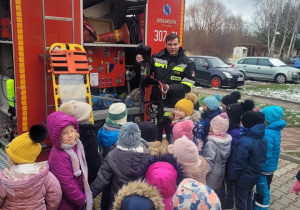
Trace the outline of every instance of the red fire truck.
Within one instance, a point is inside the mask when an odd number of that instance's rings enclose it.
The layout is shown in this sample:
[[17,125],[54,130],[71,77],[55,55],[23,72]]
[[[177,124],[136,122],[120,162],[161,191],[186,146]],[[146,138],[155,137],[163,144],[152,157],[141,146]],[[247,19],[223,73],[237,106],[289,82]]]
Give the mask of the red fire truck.
[[[14,90],[15,96],[13,105],[16,112],[16,121],[18,134],[26,133],[32,125],[45,123],[48,115],[55,110],[51,73],[49,71],[49,48],[54,43],[72,43],[82,45],[86,52],[88,63],[89,86],[92,96],[94,122],[98,123],[107,117],[108,106],[115,101],[125,101],[128,107],[128,114],[129,120],[138,120],[144,113],[140,109],[140,104],[127,97],[137,84],[134,80],[133,68],[136,54],[136,47],[142,44],[152,47],[152,54],[164,48],[166,35],[173,32],[178,34],[182,45],[183,36],[185,1],[181,0],[46,0],[1,0],[0,7],[1,28],[0,49],[0,76],[2,76],[2,88],[0,108],[1,112],[6,114],[10,104],[6,97],[6,84],[8,71],[13,71]],[[94,42],[85,42],[83,33],[86,33],[84,23],[84,15],[97,33],[98,40]]]

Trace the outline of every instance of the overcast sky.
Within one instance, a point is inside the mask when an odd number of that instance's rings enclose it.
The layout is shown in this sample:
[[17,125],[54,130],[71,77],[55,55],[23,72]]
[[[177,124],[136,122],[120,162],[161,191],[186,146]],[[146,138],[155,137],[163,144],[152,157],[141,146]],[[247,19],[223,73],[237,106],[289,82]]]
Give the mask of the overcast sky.
[[[248,0],[220,0],[227,8],[229,10],[235,15],[241,15],[244,20],[246,21],[250,21],[254,12],[255,9],[253,5],[252,1]],[[186,0],[186,8],[194,2],[200,0]]]

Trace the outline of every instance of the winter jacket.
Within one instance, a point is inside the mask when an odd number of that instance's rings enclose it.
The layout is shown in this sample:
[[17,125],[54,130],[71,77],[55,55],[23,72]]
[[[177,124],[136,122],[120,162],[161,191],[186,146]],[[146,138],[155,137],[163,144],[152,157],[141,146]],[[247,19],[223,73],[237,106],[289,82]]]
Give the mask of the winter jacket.
[[117,125],[113,125],[108,123],[105,123],[99,130],[97,135],[98,143],[98,147],[100,148],[100,152],[102,161],[104,161],[104,160],[108,153],[116,147],[116,143],[118,139],[119,130],[121,126]]
[[6,168],[0,172],[0,208],[3,210],[16,210],[27,209],[42,210],[51,209],[55,210],[59,205],[61,198],[62,194],[59,182],[55,176],[50,172],[48,164],[44,162],[34,163],[28,164],[16,165]]
[[218,108],[217,110],[208,112],[206,110],[203,114],[202,112],[202,120],[204,121],[203,132],[201,136],[201,140],[204,142],[204,146],[206,144],[207,140],[207,136],[209,132],[210,127],[210,123],[213,118],[222,113],[222,111]]
[[146,180],[148,184],[156,186],[160,193],[163,199],[163,203],[165,204],[165,210],[171,210],[172,208],[171,203],[172,197],[175,193],[178,185],[185,177],[182,165],[171,155],[163,155],[159,156],[152,156],[146,159],[140,169],[139,174]]
[[[192,76],[195,70],[195,66],[191,59],[190,59],[184,54],[184,50],[180,47],[177,56],[169,56],[167,49],[163,49],[158,53],[154,54],[150,59],[150,74],[154,74],[154,78],[159,81],[170,86],[166,96],[166,100],[164,100],[165,107],[173,108],[179,99],[184,98],[186,93],[190,92],[194,84],[194,77]],[[152,93],[150,97],[150,101],[161,101],[161,92],[157,84],[152,87]]]
[[[72,164],[70,156],[61,148],[60,136],[63,128],[69,125],[74,125],[77,131],[79,130],[78,124],[76,119],[62,112],[58,111],[49,116],[47,120],[47,128],[51,139],[53,144],[49,157],[48,162],[49,166],[49,170],[56,176],[60,183],[62,191],[62,199],[60,205],[58,209],[64,210],[68,210],[83,209],[86,204],[86,197],[84,192],[83,175],[76,177],[74,176]],[[77,155],[77,148],[76,146],[72,148]]]
[[100,169],[101,163],[100,157],[98,152],[97,133],[97,129],[94,124],[88,123],[79,123],[79,129],[80,139],[84,147],[85,155],[88,168],[88,183],[90,184],[93,182],[97,175],[98,170]]
[[207,162],[203,156],[199,156],[200,161],[201,159],[201,164],[197,167],[193,166],[189,166],[183,165],[184,172],[187,178],[191,178],[195,180],[204,184],[206,184],[206,176],[208,167],[208,163]]
[[220,189],[224,178],[225,172],[225,164],[230,154],[231,150],[231,145],[232,137],[228,134],[227,133],[225,139],[222,139],[218,137],[210,135],[208,135],[208,140],[203,150],[203,156],[206,160],[209,166],[208,167],[206,178],[206,184],[214,190],[216,190]]
[[110,182],[112,182],[111,191],[111,202],[114,202],[114,197],[118,191],[123,185],[128,183],[130,181],[135,181],[138,177],[137,173],[140,166],[142,162],[146,157],[150,155],[150,153],[145,147],[142,153],[131,151],[125,151],[121,150],[117,147],[110,152],[109,152],[104,161],[99,171],[95,180],[91,185],[91,189],[94,197],[98,195]]
[[164,210],[164,207],[163,200],[157,188],[153,186],[148,184],[144,181],[139,180],[137,181],[130,182],[126,185],[123,185],[123,186],[118,192],[116,196],[115,201],[113,205],[113,210],[128,209],[132,210],[149,209]]
[[273,172],[277,170],[280,153],[281,135],[281,130],[285,127],[286,123],[284,120],[279,120],[281,121],[276,121],[266,126],[264,138],[267,140],[268,146],[267,158],[262,170],[264,172]]
[[257,124],[252,127],[241,136],[237,143],[232,161],[229,170],[228,179],[235,182],[238,187],[248,190],[251,190],[257,182],[261,174],[263,165],[264,165],[266,159],[267,149],[267,142],[264,138],[265,128],[264,124]]
[[230,155],[226,162],[225,167],[225,175],[226,179],[228,177],[228,173],[229,167],[232,161],[233,156],[236,146],[237,143],[239,138],[240,138],[241,129],[238,127],[239,128],[235,128],[228,130],[227,134],[228,132],[229,136],[230,134],[232,138],[231,145],[231,150]]

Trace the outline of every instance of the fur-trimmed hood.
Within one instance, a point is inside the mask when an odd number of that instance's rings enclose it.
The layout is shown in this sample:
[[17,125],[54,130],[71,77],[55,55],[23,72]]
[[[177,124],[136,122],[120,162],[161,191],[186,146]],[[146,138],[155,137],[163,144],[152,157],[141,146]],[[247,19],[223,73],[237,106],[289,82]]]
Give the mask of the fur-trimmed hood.
[[139,180],[132,182],[130,182],[126,185],[122,185],[124,186],[120,189],[115,197],[115,200],[113,204],[113,210],[117,210],[121,209],[122,203],[124,199],[128,196],[134,196],[134,195],[150,199],[152,202],[156,210],[163,210],[164,208],[163,199],[160,194],[157,188],[154,186],[148,184],[144,181]]
[[164,139],[160,142],[160,141],[149,142],[149,145],[148,150],[150,151],[151,155],[163,155],[168,154],[168,153],[167,149],[169,144],[168,140]]

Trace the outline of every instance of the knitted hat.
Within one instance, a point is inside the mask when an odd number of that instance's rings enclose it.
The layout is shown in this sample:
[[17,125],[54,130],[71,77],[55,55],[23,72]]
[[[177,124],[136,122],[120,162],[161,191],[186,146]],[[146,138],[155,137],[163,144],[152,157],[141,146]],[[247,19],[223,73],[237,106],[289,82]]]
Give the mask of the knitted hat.
[[115,124],[124,125],[127,121],[127,112],[126,105],[123,103],[114,103],[110,105],[108,112],[108,119],[107,117],[106,122],[113,124]]
[[235,122],[240,123],[241,117],[241,116],[244,112],[252,110],[254,107],[255,106],[253,101],[251,100],[246,99],[245,101],[239,104],[237,103],[231,104],[226,107],[226,112],[230,121],[231,122]]
[[217,209],[221,209],[221,203],[216,193],[209,187],[195,180],[190,178],[187,178],[182,181],[178,187],[176,192],[174,195],[171,203],[173,207],[173,209],[195,209],[202,210]]
[[141,143],[141,133],[139,128],[137,124],[132,122],[127,122],[121,127],[119,132],[117,144],[123,147],[128,148],[134,148],[138,147]]
[[228,130],[229,126],[229,121],[226,113],[223,113],[215,117],[211,120],[210,125],[211,126],[214,133],[215,134],[226,134]]
[[184,120],[186,121],[179,122],[175,124],[172,130],[173,135],[174,139],[174,141],[180,138],[184,135],[189,139],[191,140],[193,137],[193,127],[194,125],[192,121],[190,120]]
[[221,101],[221,102],[227,106],[231,104],[237,103],[237,102],[241,97],[240,92],[238,91],[234,91],[232,92],[228,95],[224,96]]
[[222,98],[220,94],[216,94],[215,96],[206,97],[203,101],[204,104],[206,104],[209,110],[213,111],[218,109],[220,105],[220,103],[219,103],[221,99]]
[[48,133],[47,128],[41,125],[33,125],[30,129],[30,131],[23,134],[13,139],[12,142],[7,145],[5,149],[8,155],[15,163],[20,164],[31,163],[35,162],[36,158],[40,154],[42,147],[40,143],[48,137]]
[[277,106],[267,106],[269,107],[266,107],[260,112],[264,113],[265,117],[265,121],[270,124],[271,123],[275,122],[276,121],[280,121],[284,114],[283,109],[281,107]]
[[194,105],[198,100],[198,96],[194,93],[191,92],[187,94],[185,98],[180,100],[175,104],[175,108],[179,108],[179,109],[183,110],[186,115],[187,116],[191,116],[192,113],[194,109]]
[[262,112],[252,111],[248,111],[244,113],[241,117],[241,121],[244,127],[246,128],[250,128],[257,124],[260,124],[264,123],[265,117],[263,113]]
[[87,103],[74,100],[71,100],[67,102],[62,104],[59,109],[63,112],[76,118],[78,122],[85,122],[89,121],[90,116],[92,111],[92,107]]
[[141,137],[147,141],[149,142],[153,142],[153,141],[157,140],[158,130],[157,126],[153,123],[149,121],[143,121],[145,122],[138,123],[139,128],[141,132]]
[[170,144],[168,147],[168,152],[174,156],[181,164],[188,166],[193,166],[195,167],[200,166],[201,163],[199,158],[198,149],[194,142],[190,140],[185,136],[182,136],[184,137],[178,139],[173,143],[175,144]]

